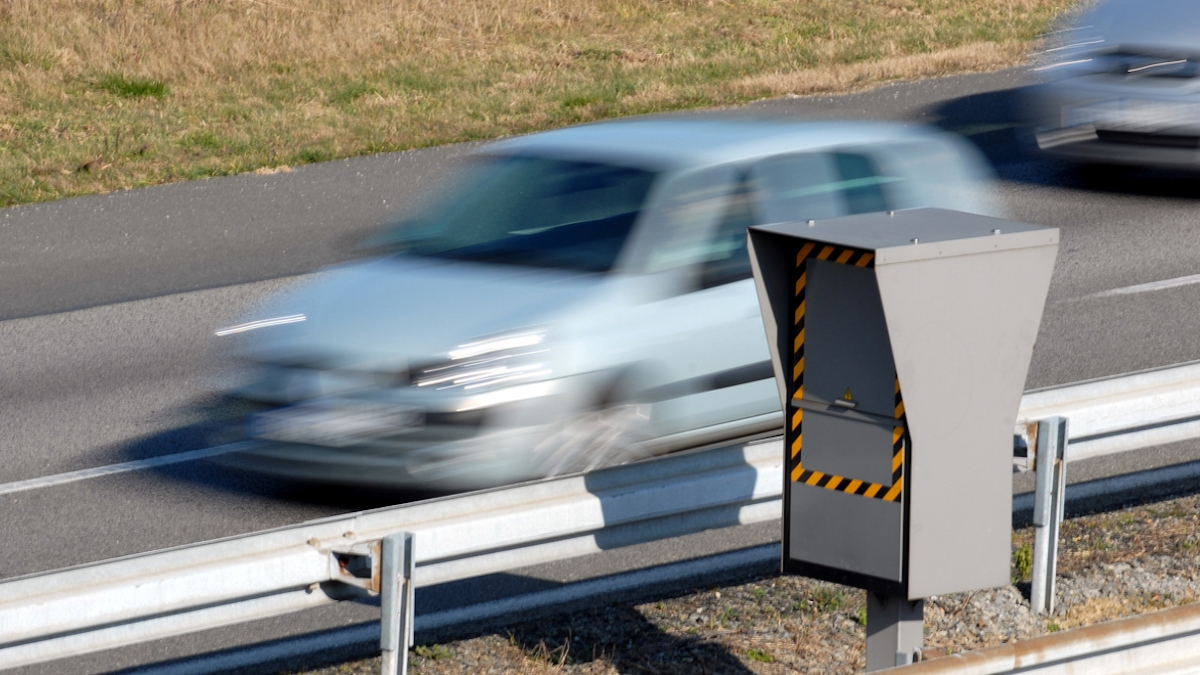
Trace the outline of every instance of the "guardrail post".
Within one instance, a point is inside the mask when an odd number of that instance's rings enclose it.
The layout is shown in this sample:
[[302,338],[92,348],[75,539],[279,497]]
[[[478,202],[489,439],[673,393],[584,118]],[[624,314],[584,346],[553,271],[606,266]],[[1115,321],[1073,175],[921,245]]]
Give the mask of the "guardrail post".
[[1053,613],[1059,531],[1064,512],[1065,492],[1065,478],[1068,420],[1064,417],[1051,417],[1038,422],[1037,443],[1035,462],[1035,495],[1033,519],[1035,531],[1030,602],[1032,610],[1039,614]]
[[414,597],[413,576],[414,560],[413,549],[414,537],[412,533],[403,532],[384,537],[381,542],[381,555],[382,559],[380,587],[382,612],[381,627],[382,675],[407,675],[408,653],[413,640],[413,607]]

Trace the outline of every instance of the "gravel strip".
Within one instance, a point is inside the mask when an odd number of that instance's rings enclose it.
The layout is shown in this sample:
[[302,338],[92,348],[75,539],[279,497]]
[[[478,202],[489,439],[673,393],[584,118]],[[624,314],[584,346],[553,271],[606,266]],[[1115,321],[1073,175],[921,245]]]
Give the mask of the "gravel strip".
[[[864,670],[865,608],[863,591],[800,577],[767,576],[641,604],[623,603],[511,625],[500,631],[440,644],[421,644],[413,650],[410,672],[418,675],[479,674],[693,674],[860,673]],[[1122,510],[1068,519],[1062,527],[1055,615],[1045,618],[1030,613],[1028,574],[1033,530],[1027,527],[1013,532],[1013,585],[990,590],[931,598],[925,603],[926,657],[962,652],[1190,602],[1200,595],[1200,496],[1190,496]],[[368,659],[305,672],[310,675],[379,673],[379,659]]]

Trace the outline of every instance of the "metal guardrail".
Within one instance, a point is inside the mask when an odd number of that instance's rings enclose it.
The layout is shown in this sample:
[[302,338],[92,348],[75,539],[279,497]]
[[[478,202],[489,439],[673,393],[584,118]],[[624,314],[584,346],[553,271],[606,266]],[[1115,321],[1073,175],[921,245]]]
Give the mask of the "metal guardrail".
[[714,528],[778,518],[782,477],[778,442],[684,454],[601,472],[314,521],[264,532],[22,577],[0,583],[0,668],[10,668],[292,612],[341,600],[360,598],[379,587],[377,577],[371,581],[354,576],[356,559],[365,558],[382,537],[401,531],[415,534],[415,586],[425,586]]
[[1017,421],[1019,427],[1053,416],[1067,417],[1070,421],[1068,461],[1116,453],[1200,437],[1200,361],[1094,380],[1029,392],[1023,396]]
[[[415,536],[415,586],[427,586],[727,526],[779,519],[783,476],[779,440],[675,455],[631,466],[461,496],[319,520],[273,530],[22,577],[0,583],[0,668],[11,668],[283,614],[343,600],[355,600],[380,589],[378,543],[386,536],[405,531]],[[1055,415],[1071,418],[1070,460],[1200,436],[1200,362],[1026,394],[1017,420],[1023,425]]]
[[1011,673],[1046,675],[1128,675],[1133,674],[1176,675],[1193,674],[1200,668],[1200,605],[1191,604],[1040,637],[928,661],[887,671],[896,675],[1000,675]]

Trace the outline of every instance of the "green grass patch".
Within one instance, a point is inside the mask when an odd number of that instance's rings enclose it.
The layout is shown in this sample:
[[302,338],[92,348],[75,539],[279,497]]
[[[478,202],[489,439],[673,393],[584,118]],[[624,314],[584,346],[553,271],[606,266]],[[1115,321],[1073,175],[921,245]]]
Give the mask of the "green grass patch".
[[131,99],[148,98],[162,99],[168,95],[167,85],[161,80],[126,76],[119,74],[111,73],[101,76],[96,83],[96,88],[123,98]]
[[1028,544],[1023,544],[1014,551],[1013,556],[1013,567],[1012,580],[1014,584],[1030,579],[1033,562],[1033,553],[1032,546]]
[[754,661],[765,663],[770,663],[774,662],[773,656],[769,653],[765,651],[756,649],[748,649],[745,653],[746,657]]
[[449,649],[445,646],[440,644],[433,644],[431,645],[418,645],[413,650],[416,655],[421,658],[435,661],[448,659],[453,656]]
[[216,150],[222,147],[221,139],[214,133],[207,131],[193,132],[187,136],[180,143],[185,147],[202,150]]
[[815,610],[820,613],[831,613],[836,612],[846,607],[846,595],[840,587],[831,586],[820,586],[814,589],[812,596]]

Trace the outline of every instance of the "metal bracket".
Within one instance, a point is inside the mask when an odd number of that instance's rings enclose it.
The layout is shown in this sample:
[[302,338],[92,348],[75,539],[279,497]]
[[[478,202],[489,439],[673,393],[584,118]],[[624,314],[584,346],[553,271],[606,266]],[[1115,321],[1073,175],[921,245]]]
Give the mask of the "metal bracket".
[[382,557],[380,540],[373,540],[353,544],[349,546],[330,550],[330,576],[331,580],[366,590],[373,594],[379,594],[381,586],[381,575]]

